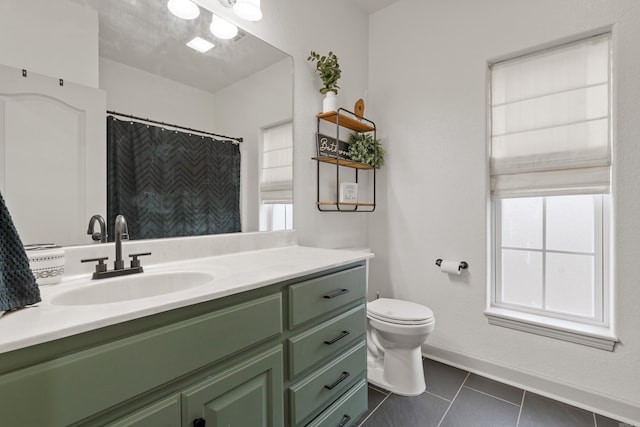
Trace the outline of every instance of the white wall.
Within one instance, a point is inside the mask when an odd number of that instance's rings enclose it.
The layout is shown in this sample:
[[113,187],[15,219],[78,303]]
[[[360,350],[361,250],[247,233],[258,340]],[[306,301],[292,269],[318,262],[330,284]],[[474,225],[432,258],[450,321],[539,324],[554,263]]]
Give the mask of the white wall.
[[241,148],[243,182],[247,184],[243,188],[243,198],[244,202],[242,224],[243,231],[259,231],[259,154],[262,128],[292,120],[293,78],[293,67],[291,58],[285,59],[245,79],[215,93],[216,101],[214,111],[217,132],[227,135],[239,136],[244,138]]
[[215,126],[214,113],[215,98],[213,94],[101,57],[99,61],[100,67],[100,76],[99,80],[100,88],[107,92],[107,109],[121,113],[179,125],[200,130],[218,133]]
[[0,1],[0,63],[33,72],[93,87],[98,87],[98,14],[68,2],[45,0],[13,1]]
[[[370,20],[370,107],[386,140],[387,162],[381,173],[380,209],[370,220],[369,243],[376,254],[371,266],[370,295],[376,291],[428,305],[434,312],[438,323],[424,350],[428,354],[565,400],[640,423],[640,299],[638,249],[640,238],[640,177],[637,172],[640,161],[640,54],[640,2],[633,0],[487,0],[481,2],[470,0],[404,0],[373,15]],[[486,304],[488,246],[487,231],[488,176],[487,167],[487,62],[596,32],[612,28],[614,51],[614,151],[616,331],[621,341],[613,353],[490,325],[483,314]],[[450,277],[440,272],[434,264],[437,258],[466,260],[471,267],[460,277]]]
[[357,99],[366,97],[368,73],[368,19],[355,5],[339,0],[326,0],[322,2],[311,0],[270,0],[262,2],[263,20],[253,23],[239,20],[216,0],[195,0],[201,4],[294,57],[294,224],[301,244],[325,247],[365,246],[367,242],[367,224],[371,214],[320,213],[316,207],[316,171],[314,162],[310,159],[315,153],[316,114],[322,110],[322,96],[318,91],[321,86],[320,80],[314,73],[314,67],[306,60],[311,50],[324,53],[333,50],[339,58],[342,70],[342,77],[339,84],[338,104],[352,109]]

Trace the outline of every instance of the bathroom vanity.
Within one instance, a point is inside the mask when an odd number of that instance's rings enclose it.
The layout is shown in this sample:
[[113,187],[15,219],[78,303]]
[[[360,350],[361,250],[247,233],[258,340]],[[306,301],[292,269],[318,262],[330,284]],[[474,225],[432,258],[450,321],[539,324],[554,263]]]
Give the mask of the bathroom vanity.
[[0,330],[21,323],[24,330],[41,329],[30,333],[4,335],[0,348],[0,392],[3,425],[56,426],[71,425],[148,426],[351,426],[367,408],[365,321],[366,254],[292,246],[283,248],[211,257],[148,269],[150,275],[161,275],[163,271],[214,271],[212,283],[168,294],[134,300],[96,304],[81,304],[62,299],[67,305],[50,304],[69,287],[82,288],[96,283],[64,284],[43,293],[43,304],[1,317]]

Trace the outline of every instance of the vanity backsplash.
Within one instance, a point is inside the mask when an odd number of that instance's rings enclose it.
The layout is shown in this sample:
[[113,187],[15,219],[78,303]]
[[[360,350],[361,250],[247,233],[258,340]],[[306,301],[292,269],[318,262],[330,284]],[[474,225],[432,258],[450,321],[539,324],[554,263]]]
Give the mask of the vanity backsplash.
[[[142,265],[150,265],[227,254],[297,245],[297,235],[294,229],[286,231],[241,233],[187,237],[125,241],[122,246],[124,260],[129,260],[129,254],[143,252],[151,252],[151,255],[144,257]],[[110,269],[113,263],[115,251],[113,243],[99,244],[64,247],[65,268],[64,277],[89,274],[93,272],[95,267],[92,263],[81,263],[81,259],[105,257],[110,257],[106,262]]]

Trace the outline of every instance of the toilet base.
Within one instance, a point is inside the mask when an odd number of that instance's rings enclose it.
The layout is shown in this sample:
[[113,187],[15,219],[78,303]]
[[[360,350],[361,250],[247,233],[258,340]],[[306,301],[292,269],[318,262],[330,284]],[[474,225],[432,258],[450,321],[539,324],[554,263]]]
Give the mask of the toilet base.
[[[426,388],[424,377],[421,354],[417,348],[415,351],[400,351],[396,350],[391,351],[391,357],[388,357],[390,352],[381,357],[373,357],[370,353],[367,358],[367,376],[368,382],[398,395],[407,396],[416,396],[422,394]],[[387,366],[385,367],[385,357],[387,357]],[[396,371],[395,366],[400,367],[400,370]],[[394,372],[401,374],[394,377]],[[385,368],[387,369],[387,375],[385,375]],[[388,380],[390,376],[391,372],[391,381]],[[418,354],[414,354],[417,350]]]

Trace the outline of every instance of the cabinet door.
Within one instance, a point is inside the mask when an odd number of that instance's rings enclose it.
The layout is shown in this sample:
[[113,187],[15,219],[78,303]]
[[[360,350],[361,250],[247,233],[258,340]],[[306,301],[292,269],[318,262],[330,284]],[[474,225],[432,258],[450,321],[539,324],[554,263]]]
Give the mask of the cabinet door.
[[109,427],[174,427],[179,425],[180,421],[180,395],[177,394],[161,400],[153,404],[135,412],[113,423],[106,425]]
[[191,427],[196,419],[204,419],[207,427],[276,427],[284,425],[283,412],[283,379],[282,370],[283,362],[282,347],[278,346],[260,355],[241,362],[219,374],[213,376],[183,392],[182,407],[182,426]]

